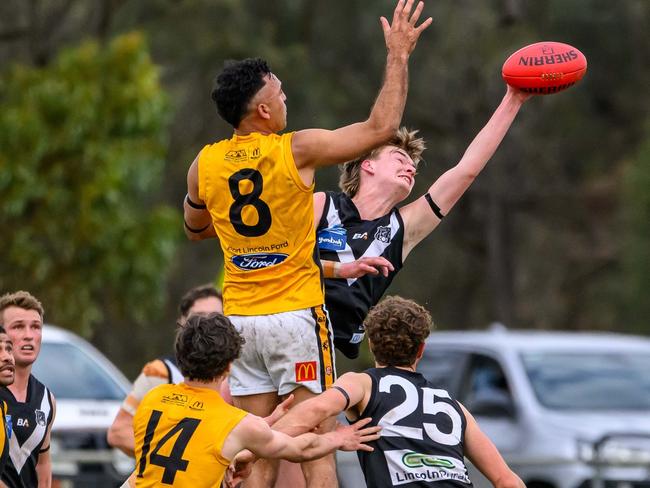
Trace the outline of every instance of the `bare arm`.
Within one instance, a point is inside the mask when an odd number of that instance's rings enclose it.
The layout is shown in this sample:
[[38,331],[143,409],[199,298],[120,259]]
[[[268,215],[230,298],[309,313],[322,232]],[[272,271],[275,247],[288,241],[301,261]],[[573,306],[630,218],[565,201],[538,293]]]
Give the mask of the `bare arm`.
[[36,469],[38,484],[38,488],[50,488],[52,483],[52,467],[50,451],[51,443],[51,428],[55,420],[56,414],[56,404],[54,396],[51,394],[52,408],[52,420],[47,430],[41,449],[46,451],[40,453],[38,459],[35,469]]
[[340,390],[332,388],[315,397],[300,403],[294,407],[281,419],[274,425],[274,429],[291,435],[296,435],[311,431],[324,420],[339,414],[346,409],[350,410],[353,415],[357,416],[364,409],[369,397],[372,385],[370,377],[364,373],[345,373],[333,385],[344,390],[349,398],[349,403],[346,407],[347,400]]
[[[423,9],[423,2],[419,2],[413,11],[414,0],[399,0],[395,9],[391,25],[383,16],[381,22],[388,51],[384,81],[367,121],[352,124],[335,130],[311,129],[296,132],[292,139],[292,148],[294,159],[299,170],[341,163],[353,159],[390,139],[399,126],[404,108],[408,87],[408,59],[416,44],[421,32],[431,24],[433,19],[429,18],[416,27],[415,25]],[[304,181],[311,180],[302,173]]]
[[324,278],[345,278],[343,279],[358,278],[367,275],[377,276],[381,273],[386,278],[390,272],[394,271],[394,266],[385,258],[378,256],[376,257],[363,257],[357,260],[347,263],[343,263],[335,261],[321,260]]
[[313,194],[314,214],[314,225],[317,231],[323,213],[326,199],[327,198],[326,193],[322,192],[317,192]]
[[369,451],[373,449],[363,443],[378,439],[378,427],[362,428],[368,423],[369,419],[359,422],[352,426],[344,427],[340,426],[334,431],[319,435],[310,432],[294,437],[272,430],[264,420],[252,415],[247,415],[229,435],[224,443],[222,452],[226,457],[231,458],[242,449],[249,449],[255,456],[271,459],[286,459],[293,462],[301,462],[314,460],[338,449],[349,450],[356,450],[360,449]]
[[467,419],[467,424],[464,441],[465,449],[465,455],[484,476],[493,484],[495,488],[525,488],[525,484],[507,465],[495,446],[486,435],[482,432],[473,416],[461,404],[461,407]]
[[[428,191],[432,201],[439,206],[442,215],[446,215],[457,202],[482,170],[493,155],[508,131],[522,105],[531,96],[508,86],[506,94],[498,107],[486,125],[478,134],[466,150],[458,164],[446,172],[435,181]],[[405,224],[405,234],[403,248],[404,259],[416,245],[437,227],[441,220],[435,214],[424,196],[404,207],[400,211]]]
[[189,240],[201,240],[216,237],[216,233],[212,223],[212,219],[210,213],[205,207],[205,203],[199,198],[198,179],[198,163],[199,157],[197,156],[189,168],[187,178],[187,196],[184,200],[183,206],[184,212],[184,231]]
[[109,428],[107,434],[107,441],[111,446],[119,449],[129,456],[134,458],[134,449],[135,445],[133,429],[133,415],[121,408],[120,408],[112,424]]
[[133,429],[133,417],[142,399],[147,392],[159,385],[168,383],[169,381],[167,369],[161,360],[156,359],[146,364],[139,375],[133,382],[132,389],[124,400],[113,422],[107,432],[107,441],[111,446],[119,449],[129,456],[134,458],[134,449],[135,445]]

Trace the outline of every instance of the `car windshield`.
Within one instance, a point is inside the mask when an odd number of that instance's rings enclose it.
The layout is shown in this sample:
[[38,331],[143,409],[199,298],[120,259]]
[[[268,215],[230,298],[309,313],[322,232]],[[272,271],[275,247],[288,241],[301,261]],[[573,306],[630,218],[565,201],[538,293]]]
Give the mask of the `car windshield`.
[[630,353],[577,352],[540,352],[522,354],[523,363],[537,397],[544,406],[554,409],[599,409],[650,410],[650,354]]
[[32,371],[34,375],[51,390],[57,399],[122,400],[126,394],[117,382],[88,354],[73,344],[63,343],[49,343],[43,342],[41,351]]

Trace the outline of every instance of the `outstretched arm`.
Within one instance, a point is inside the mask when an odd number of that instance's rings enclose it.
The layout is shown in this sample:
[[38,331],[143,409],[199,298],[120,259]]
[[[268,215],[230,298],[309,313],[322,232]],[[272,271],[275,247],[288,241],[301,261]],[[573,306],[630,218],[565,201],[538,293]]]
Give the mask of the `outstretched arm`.
[[310,129],[296,132],[292,139],[292,149],[296,165],[303,175],[303,180],[308,181],[304,176],[309,170],[313,171],[315,167],[342,163],[355,158],[390,139],[398,128],[404,108],[408,86],[408,59],[415,46],[420,35],[432,22],[431,17],[415,27],[424,6],[421,0],[413,11],[414,0],[399,0],[393,14],[392,25],[382,16],[381,22],[388,51],[384,81],[371,112],[367,120],[334,130]]
[[[509,86],[500,104],[486,125],[478,134],[466,150],[458,164],[446,172],[435,181],[428,191],[432,202],[439,207],[441,215],[446,215],[456,203],[483,169],[498,147],[505,136],[522,105],[531,96]],[[416,245],[438,226],[441,218],[435,214],[425,195],[400,210],[405,224],[405,234],[403,248],[404,259]]]
[[465,455],[480,472],[493,484],[495,488],[525,488],[525,484],[507,465],[495,446],[486,435],[482,432],[473,416],[461,405],[467,421],[464,441],[465,449]]
[[290,409],[288,413],[274,425],[274,429],[293,436],[311,431],[323,421],[346,410],[350,410],[356,415],[365,408],[372,386],[371,377],[364,373],[346,373],[339,378],[330,389],[308,400],[302,402]]
[[256,416],[248,415],[232,431],[224,443],[222,452],[225,456],[230,458],[243,449],[247,449],[259,457],[271,459],[286,459],[293,462],[301,462],[314,460],[338,449],[347,450],[361,450],[372,451],[371,447],[364,443],[378,439],[378,427],[364,428],[370,419],[358,422],[351,426],[340,426],[334,431],[323,434],[317,434],[309,432],[292,438],[286,434],[272,430],[264,420]]

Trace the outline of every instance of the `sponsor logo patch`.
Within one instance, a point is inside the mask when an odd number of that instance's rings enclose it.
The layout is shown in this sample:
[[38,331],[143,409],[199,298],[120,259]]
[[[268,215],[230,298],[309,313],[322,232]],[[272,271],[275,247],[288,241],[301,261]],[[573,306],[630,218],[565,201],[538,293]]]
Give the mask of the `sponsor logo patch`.
[[320,249],[335,251],[340,251],[345,249],[347,232],[344,228],[338,226],[336,227],[321,229],[317,235],[317,242]]
[[352,344],[357,344],[362,342],[365,336],[365,333],[354,333],[351,338],[349,342]]
[[467,475],[467,471],[463,463],[458,459],[446,456],[439,456],[421,453],[410,450],[391,450],[384,452],[393,486],[397,486],[420,481],[430,482],[444,480],[454,480],[469,484],[470,481]]
[[200,401],[196,400],[198,401],[195,401],[188,407],[193,410],[197,410],[201,411],[204,410],[204,403]]
[[355,233],[353,236],[353,240],[362,239],[367,240],[368,236],[367,232],[362,232],[364,233]]
[[296,381],[299,382],[313,381],[317,379],[316,372],[316,361],[312,361],[308,362],[301,362],[295,363],[295,373]]
[[282,263],[288,256],[287,254],[279,253],[255,253],[253,254],[246,254],[233,256],[231,259],[234,265],[238,267],[239,269],[247,271],[265,268]]
[[188,398],[185,394],[171,393],[173,394],[163,396],[161,403],[178,405],[183,406],[188,402]]
[[225,153],[224,159],[228,161],[243,162],[247,160],[248,158],[247,152],[244,148],[239,150],[231,150]]

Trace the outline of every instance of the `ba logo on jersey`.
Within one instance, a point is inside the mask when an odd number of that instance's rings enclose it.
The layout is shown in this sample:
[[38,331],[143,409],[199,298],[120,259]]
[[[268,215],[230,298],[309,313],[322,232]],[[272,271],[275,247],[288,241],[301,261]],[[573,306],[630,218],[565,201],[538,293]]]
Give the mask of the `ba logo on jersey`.
[[288,256],[287,254],[279,253],[258,253],[254,254],[237,255],[232,257],[233,264],[242,270],[249,271],[265,268],[276,265],[283,262]]
[[387,226],[378,226],[374,238],[378,241],[385,243],[389,243],[391,239],[391,228]]

